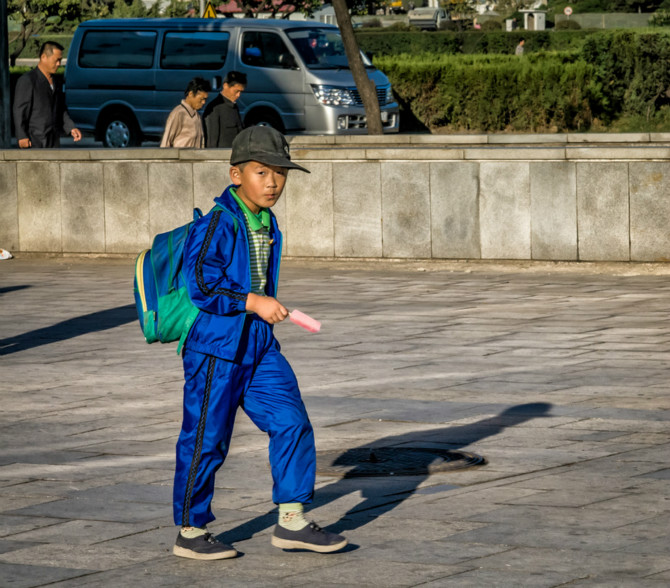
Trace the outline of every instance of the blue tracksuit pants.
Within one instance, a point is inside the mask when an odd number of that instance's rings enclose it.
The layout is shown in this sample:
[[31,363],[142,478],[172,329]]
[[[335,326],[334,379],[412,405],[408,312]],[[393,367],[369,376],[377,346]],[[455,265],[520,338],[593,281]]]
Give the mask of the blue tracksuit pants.
[[211,511],[215,475],[228,453],[237,407],[241,406],[257,427],[269,435],[269,456],[273,481],[272,499],[276,503],[296,502],[311,503],[314,488],[316,461],[313,431],[293,371],[283,355],[269,325],[255,315],[247,315],[237,358],[232,362],[186,349],[183,356],[185,379],[182,429],[177,444],[173,502],[174,520],[177,525],[203,527],[215,518]]

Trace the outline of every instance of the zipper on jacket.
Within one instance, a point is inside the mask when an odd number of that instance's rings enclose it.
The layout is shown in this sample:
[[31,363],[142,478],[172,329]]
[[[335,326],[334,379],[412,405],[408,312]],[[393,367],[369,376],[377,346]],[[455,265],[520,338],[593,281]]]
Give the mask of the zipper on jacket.
[[279,280],[279,275],[281,260],[283,241],[283,237],[277,226],[277,232],[279,236],[277,245],[279,249],[278,254],[276,260],[276,265],[274,279],[275,287],[275,291],[274,293],[276,298],[278,296]]

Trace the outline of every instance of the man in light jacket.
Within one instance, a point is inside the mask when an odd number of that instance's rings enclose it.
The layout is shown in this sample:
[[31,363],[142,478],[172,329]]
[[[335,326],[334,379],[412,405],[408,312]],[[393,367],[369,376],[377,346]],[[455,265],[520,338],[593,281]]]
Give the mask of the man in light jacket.
[[204,106],[211,88],[209,82],[199,76],[190,81],[185,91],[185,96],[181,103],[173,109],[167,120],[160,147],[193,148],[204,148],[205,144],[203,125],[201,117],[198,111]]

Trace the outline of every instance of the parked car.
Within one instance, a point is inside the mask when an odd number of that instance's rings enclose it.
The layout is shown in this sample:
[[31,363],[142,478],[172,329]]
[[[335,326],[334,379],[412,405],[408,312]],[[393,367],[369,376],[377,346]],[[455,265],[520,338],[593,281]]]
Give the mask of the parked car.
[[408,24],[423,30],[438,30],[442,22],[448,20],[448,16],[444,9],[431,7],[419,7],[409,11],[408,16]]
[[[137,146],[145,139],[156,139],[161,136],[169,113],[179,102],[189,81],[197,75],[211,80],[216,91],[227,71],[236,70],[247,74],[248,84],[238,103],[245,125],[268,124],[283,132],[313,134],[361,134],[366,132],[365,112],[348,65],[338,27],[317,22],[264,19],[190,19],[108,19],[83,22],[76,30],[68,55],[65,76],[66,101],[69,112],[79,129],[93,133],[109,147]],[[375,83],[385,132],[397,132],[399,127],[399,109],[387,77],[363,54],[363,61],[371,80]]]

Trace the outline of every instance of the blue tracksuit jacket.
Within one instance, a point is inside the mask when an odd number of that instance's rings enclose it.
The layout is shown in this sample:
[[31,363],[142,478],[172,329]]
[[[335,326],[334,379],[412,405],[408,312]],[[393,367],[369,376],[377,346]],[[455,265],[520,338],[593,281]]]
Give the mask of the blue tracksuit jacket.
[[[184,271],[189,295],[193,303],[203,311],[198,316],[185,343],[185,348],[232,361],[237,352],[245,316],[246,297],[251,288],[249,247],[245,225],[244,214],[231,194],[230,186],[214,201],[225,211],[213,211],[196,221],[188,235],[184,250]],[[266,296],[276,296],[282,241],[275,216],[271,213],[270,237],[275,240],[271,247],[266,290]]]

